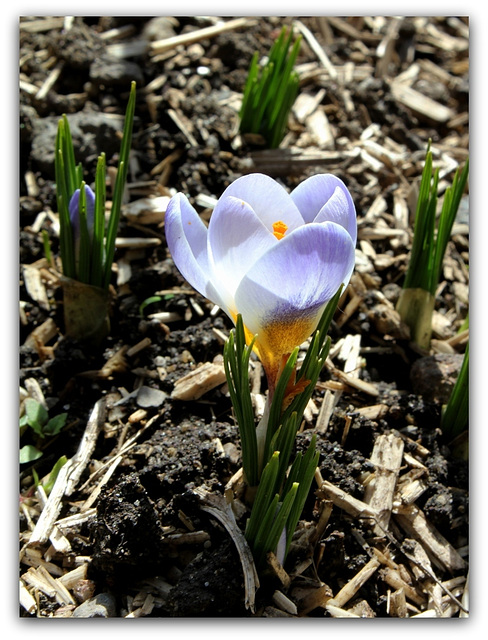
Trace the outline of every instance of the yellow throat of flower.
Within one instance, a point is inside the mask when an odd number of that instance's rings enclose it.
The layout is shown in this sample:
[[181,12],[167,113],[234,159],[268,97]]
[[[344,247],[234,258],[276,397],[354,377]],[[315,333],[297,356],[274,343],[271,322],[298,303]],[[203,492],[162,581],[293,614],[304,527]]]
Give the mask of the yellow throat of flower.
[[[265,370],[271,397],[282,369],[288,357],[295,347],[303,343],[311,334],[315,328],[316,320],[303,318],[290,321],[276,321],[263,327],[258,334],[254,343],[253,350],[259,358]],[[295,386],[294,379],[285,395],[289,403],[297,393],[301,392],[309,381],[301,381]],[[244,331],[247,344],[250,344],[254,336],[244,324]]]

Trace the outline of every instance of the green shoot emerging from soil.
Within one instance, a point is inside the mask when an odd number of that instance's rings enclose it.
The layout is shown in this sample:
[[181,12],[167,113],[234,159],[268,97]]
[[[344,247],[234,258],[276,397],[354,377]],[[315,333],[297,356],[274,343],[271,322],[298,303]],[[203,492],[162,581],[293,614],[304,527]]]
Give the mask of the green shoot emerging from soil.
[[299,50],[302,36],[298,36],[289,53],[293,33],[291,29],[288,34],[284,26],[279,37],[272,47],[266,64],[260,69],[258,62],[259,54],[255,53],[252,59],[244,91],[243,101],[240,112],[240,133],[250,133],[262,135],[268,148],[277,148],[285,135],[289,113],[298,93],[299,81],[297,73],[293,69]]
[[82,164],[76,164],[73,143],[68,118],[64,115],[59,122],[55,152],[55,170],[57,201],[60,224],[60,252],[63,274],[65,333],[75,339],[97,343],[108,334],[110,327],[108,316],[108,293],[123,196],[127,175],[135,107],[136,87],[133,81],[125,117],[118,169],[113,193],[111,210],[107,226],[105,222],[106,194],[106,169],[104,152],[98,157],[94,191],[84,182]]
[[68,118],[64,115],[59,123],[56,141],[55,166],[58,211],[60,220],[60,251],[64,276],[105,289],[109,286],[114,252],[123,194],[127,173],[135,104],[135,84],[133,81],[126,113],[120,152],[120,158],[114,190],[111,212],[107,227],[105,223],[105,203],[106,197],[105,174],[105,153],[99,155],[96,172],[94,193],[84,182],[82,165],[75,162],[75,156]]
[[438,195],[439,169],[433,173],[432,154],[429,143],[418,195],[414,232],[411,254],[402,292],[397,304],[397,309],[403,321],[410,327],[412,340],[423,349],[428,349],[430,345],[432,318],[435,300],[435,294],[440,278],[444,255],[461,199],[467,182],[469,167],[468,159],[462,171],[457,170],[451,186],[446,189],[436,230],[436,219]]
[[[297,432],[329,350],[328,329],[342,289],[348,284],[354,269],[357,232],[356,210],[351,195],[342,181],[331,174],[318,174],[308,178],[289,193],[267,175],[255,173],[240,177],[228,187],[214,208],[208,227],[203,222],[184,194],[175,194],[168,204],[165,215],[166,240],[175,264],[191,285],[221,307],[236,325],[224,347],[224,368],[242,442],[243,481],[246,486],[246,501],[252,508],[245,535],[261,571],[270,551],[283,563],[316,469],[317,455],[313,438],[305,452],[292,459]],[[260,359],[268,383],[267,398],[262,417],[256,427],[249,383],[249,362],[252,351]],[[304,361],[298,359],[300,347],[311,339]]]

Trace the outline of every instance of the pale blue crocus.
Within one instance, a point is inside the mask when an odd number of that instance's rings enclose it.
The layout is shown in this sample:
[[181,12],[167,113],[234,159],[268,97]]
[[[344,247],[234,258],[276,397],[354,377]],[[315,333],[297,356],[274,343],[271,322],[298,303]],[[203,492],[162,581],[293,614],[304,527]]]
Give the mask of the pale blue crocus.
[[[69,213],[72,230],[76,264],[79,262],[80,240],[80,213],[79,209],[80,189],[76,189],[71,198],[69,204]],[[87,228],[90,239],[90,242],[92,240],[93,232],[95,209],[95,194],[91,188],[87,185],[84,185],[86,201],[86,212]]]
[[196,290],[223,309],[233,321],[241,314],[248,340],[257,335],[254,348],[264,366],[272,393],[283,359],[308,338],[315,329],[328,301],[334,296],[341,284],[347,285],[354,267],[357,232],[356,212],[350,193],[340,179],[330,174],[319,174],[305,180],[289,194],[279,183],[264,174],[250,174],[236,180],[225,191],[215,206],[208,228],[183,194],[176,194],[168,204],[165,221],[167,243],[175,264],[185,278]]

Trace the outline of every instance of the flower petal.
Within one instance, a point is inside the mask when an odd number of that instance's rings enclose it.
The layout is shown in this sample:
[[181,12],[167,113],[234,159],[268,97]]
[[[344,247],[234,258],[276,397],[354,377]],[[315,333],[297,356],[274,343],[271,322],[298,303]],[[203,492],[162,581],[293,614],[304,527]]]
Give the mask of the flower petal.
[[258,334],[256,349],[268,373],[279,365],[280,358],[307,339],[316,327],[326,303],[333,297],[342,283],[347,284],[354,268],[355,248],[349,233],[341,226],[331,222],[313,223],[303,226],[284,238],[262,256],[251,268],[241,281],[235,296],[237,308],[250,335]]
[[300,213],[287,192],[280,184],[268,176],[258,173],[252,173],[239,178],[232,183],[224,192],[222,197],[231,196],[242,199],[249,204],[266,227],[272,232],[274,222],[283,221],[291,231],[302,225],[304,221]]
[[176,266],[186,280],[190,283],[193,288],[216,304],[221,305],[221,298],[211,282],[207,251],[207,228],[195,210],[184,195],[180,193],[170,199],[165,215],[165,231],[168,247]]
[[234,297],[235,291],[246,272],[263,254],[278,242],[271,232],[266,228],[249,204],[241,199],[223,196],[218,202],[212,214],[208,231],[208,252],[210,264],[214,274],[214,281],[222,284],[226,293],[222,292],[228,306],[235,312]]
[[295,188],[290,195],[306,222],[318,222],[331,221],[342,225],[349,233],[355,245],[357,237],[357,224],[355,207],[351,195],[342,181],[332,174],[318,174],[307,179]]
[[[75,240],[79,238],[80,230],[79,205],[80,189],[76,189],[70,199],[68,207],[71,225],[73,229],[73,233]],[[86,213],[87,227],[90,234],[92,233],[94,222],[95,198],[95,194],[91,188],[87,185],[84,185],[86,201]]]

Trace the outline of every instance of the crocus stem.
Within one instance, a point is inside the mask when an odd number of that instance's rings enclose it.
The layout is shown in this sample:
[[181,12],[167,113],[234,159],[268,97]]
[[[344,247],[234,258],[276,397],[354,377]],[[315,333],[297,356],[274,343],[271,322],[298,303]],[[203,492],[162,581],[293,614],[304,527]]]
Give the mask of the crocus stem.
[[432,315],[434,310],[435,298],[430,292],[420,288],[407,288],[402,290],[396,306],[396,309],[411,331],[411,340],[421,348],[427,350],[430,348],[430,342],[432,330]]

